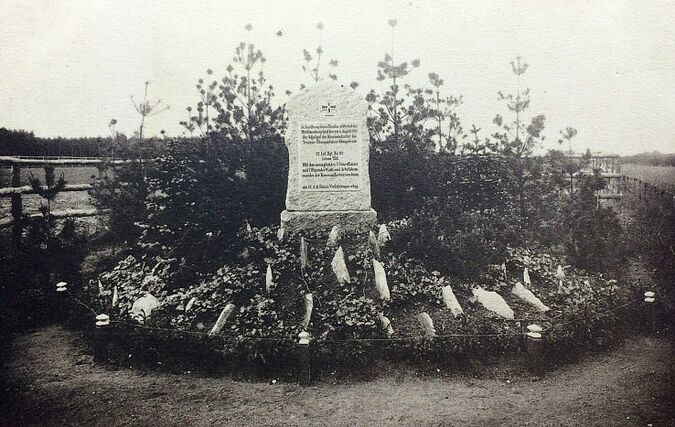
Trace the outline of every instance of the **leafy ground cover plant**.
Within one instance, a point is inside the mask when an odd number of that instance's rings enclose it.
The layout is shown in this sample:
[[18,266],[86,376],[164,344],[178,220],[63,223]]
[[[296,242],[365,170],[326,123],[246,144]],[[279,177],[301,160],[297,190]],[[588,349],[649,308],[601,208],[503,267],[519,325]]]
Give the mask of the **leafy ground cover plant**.
[[[224,265],[214,274],[205,274],[189,285],[178,284],[172,272],[180,270],[180,260],[157,257],[129,258],[91,282],[88,288],[90,295],[99,305],[97,310],[111,314],[112,320],[135,324],[130,317],[131,307],[138,298],[149,292],[159,299],[159,305],[143,326],[193,334],[211,343],[212,349],[229,354],[247,355],[248,359],[271,360],[290,356],[299,331],[307,329],[316,341],[320,356],[335,361],[348,359],[365,363],[385,348],[399,350],[413,358],[439,358],[453,354],[458,357],[518,350],[524,326],[529,322],[538,323],[555,332],[556,339],[577,343],[598,339],[597,327],[609,332],[619,319],[602,314],[638,295],[643,284],[624,284],[569,266],[563,267],[564,278],[560,278],[558,266],[565,266],[561,258],[524,249],[504,248],[503,266],[494,262],[483,267],[480,275],[470,278],[429,269],[422,260],[396,250],[393,244],[382,245],[377,256],[365,235],[339,242],[351,278],[340,283],[330,265],[338,248],[326,245],[325,236],[309,235],[278,239],[274,228],[244,228],[238,233],[244,245],[241,257]],[[496,292],[515,310],[516,320],[504,319],[486,309],[473,298],[472,289],[478,286]],[[531,284],[526,285],[552,310],[543,313],[510,292],[517,282],[523,282],[523,268],[530,270]],[[465,312],[456,318],[443,304],[442,288],[451,285]],[[382,263],[391,297],[383,300],[376,286],[373,258]],[[434,322],[437,338],[428,339],[417,318],[422,311],[428,313]],[[222,329],[211,338],[207,335],[229,303],[235,307]],[[306,294],[313,296],[312,316],[306,327],[304,323]],[[594,328],[555,326],[572,320],[584,322]],[[389,224],[394,242],[404,221]],[[301,238],[308,246],[307,264],[302,261]],[[338,356],[328,354],[339,343],[344,344]],[[391,322],[393,333],[382,325],[382,315]],[[115,305],[110,304],[116,287],[119,296]],[[267,277],[267,266],[271,270],[271,282]]]

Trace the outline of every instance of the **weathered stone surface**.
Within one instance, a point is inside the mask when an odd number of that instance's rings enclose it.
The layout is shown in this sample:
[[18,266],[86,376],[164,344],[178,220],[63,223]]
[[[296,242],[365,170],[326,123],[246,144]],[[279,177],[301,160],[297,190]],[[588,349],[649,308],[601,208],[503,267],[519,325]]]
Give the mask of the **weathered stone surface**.
[[518,281],[514,286],[511,292],[516,296],[527,302],[537,308],[540,312],[545,312],[551,309],[543,303],[540,299],[535,296],[533,292],[526,288]]
[[373,266],[375,278],[375,284],[381,299],[386,300],[390,300],[390,293],[389,288],[387,282],[386,273],[383,266],[380,262],[373,258]]
[[514,312],[500,295],[493,291],[487,291],[480,287],[472,289],[472,293],[476,298],[486,309],[495,313],[505,318],[514,319]]
[[364,211],[290,211],[286,210],[281,213],[281,224],[286,232],[292,234],[302,230],[313,231],[324,233],[329,233],[333,225],[338,225],[339,229],[350,233],[362,232],[367,230],[377,223],[377,213],[372,209]]
[[428,313],[422,312],[417,315],[417,319],[420,325],[425,332],[425,336],[432,337],[436,336],[436,331],[432,320]]
[[[328,229],[337,222],[345,222],[344,231],[365,231],[377,221],[371,219],[375,213],[371,208],[369,168],[369,138],[366,121],[367,103],[364,98],[352,90],[334,82],[319,84],[292,98],[287,105],[289,119],[286,140],[289,153],[289,171],[285,210],[282,214],[282,225],[286,225],[285,232],[294,233],[308,226],[316,229],[316,220],[328,225]],[[345,223],[360,214],[366,218],[353,224]],[[330,217],[329,212],[347,213],[347,216]],[[295,215],[295,213],[312,213],[308,216]]]
[[157,308],[160,304],[158,299],[151,294],[147,293],[135,301],[131,308],[130,313],[131,317],[140,323],[144,323],[150,316],[152,311]]
[[445,285],[442,290],[442,297],[445,304],[448,309],[450,309],[454,317],[464,314],[463,310],[456,297],[450,285]]
[[350,277],[349,272],[344,259],[344,253],[341,246],[339,247],[336,252],[331,263],[331,266],[338,282],[341,283],[350,282]]

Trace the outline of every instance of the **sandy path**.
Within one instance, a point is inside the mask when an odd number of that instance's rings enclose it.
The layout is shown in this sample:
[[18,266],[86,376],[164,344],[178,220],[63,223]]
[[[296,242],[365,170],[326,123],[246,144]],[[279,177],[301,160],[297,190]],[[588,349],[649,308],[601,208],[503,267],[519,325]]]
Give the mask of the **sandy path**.
[[496,374],[487,379],[477,379],[450,373],[421,377],[409,372],[393,371],[373,381],[332,384],[325,381],[306,389],[293,384],[236,381],[226,378],[208,378],[124,369],[114,370],[93,364],[75,334],[58,327],[51,327],[18,337],[6,351],[0,389],[0,425],[53,424],[64,425],[249,425],[272,424],[305,425],[383,425],[526,425],[675,425],[673,353],[672,341],[664,338],[633,338],[612,352],[586,357],[577,364],[566,366],[540,380],[509,378],[509,374]]

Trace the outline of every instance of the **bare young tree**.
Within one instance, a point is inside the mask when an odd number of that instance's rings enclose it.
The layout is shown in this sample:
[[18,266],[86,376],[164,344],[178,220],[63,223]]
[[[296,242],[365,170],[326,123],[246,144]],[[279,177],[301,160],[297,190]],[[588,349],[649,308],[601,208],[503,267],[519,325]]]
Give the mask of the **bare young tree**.
[[568,144],[568,151],[571,155],[573,153],[571,141],[577,134],[577,129],[569,126],[567,127],[566,127],[564,131],[562,129],[560,132],[562,138],[558,142],[562,145],[566,140]]
[[507,123],[501,115],[497,114],[493,121],[501,130],[492,135],[497,142],[498,151],[506,157],[517,186],[521,217],[527,218],[526,189],[531,181],[539,174],[539,164],[530,158],[536,146],[544,140],[543,132],[545,120],[545,116],[541,114],[533,117],[527,126],[523,125],[522,115],[530,107],[530,88],[521,89],[521,77],[529,67],[519,56],[511,64],[512,70],[516,77],[516,94],[505,94],[501,91],[497,92],[499,100],[505,101],[507,107],[515,116],[513,122]]
[[[313,81],[317,82],[321,79],[320,70],[322,57],[324,53],[322,42],[322,34],[324,27],[323,23],[319,22],[316,26],[319,33],[318,47],[316,49],[316,58],[306,49],[303,49],[303,58],[305,63],[302,67],[303,71],[308,74]],[[328,63],[329,66],[334,68],[338,66],[338,61],[334,59],[330,59]],[[337,81],[337,74],[329,72],[328,77],[332,80]],[[306,86],[301,85],[301,91]]]
[[[179,123],[192,135],[196,128],[200,130],[203,136],[220,136],[222,140],[229,141],[241,139],[250,143],[281,132],[285,129],[284,108],[271,106],[274,95],[273,86],[269,84],[264,74],[264,66],[266,59],[261,50],[256,48],[249,36],[249,41],[240,43],[236,48],[232,63],[226,67],[226,74],[219,80],[215,80],[212,69],[207,71],[209,83],[200,78],[197,87],[201,98],[196,108],[187,107],[188,119]],[[254,29],[250,23],[244,27],[249,34]],[[208,147],[212,138],[202,139]]]
[[569,178],[569,188],[570,196],[573,197],[574,193],[574,176],[578,173],[587,165],[590,160],[590,152],[588,152],[584,155],[580,157],[575,157],[572,147],[572,140],[578,133],[575,128],[569,126],[562,130],[560,132],[562,138],[558,140],[558,143],[562,145],[566,140],[568,147],[568,151],[566,156],[563,152],[562,168]]
[[[404,85],[405,92],[401,91],[400,83],[410,72],[414,68],[418,68],[420,64],[419,59],[415,59],[410,62],[411,68],[408,67],[408,62],[395,63],[395,28],[398,20],[390,19],[387,24],[391,27],[391,51],[385,54],[384,59],[378,63],[377,80],[381,82],[388,81],[388,87],[379,95],[372,89],[365,99],[369,102],[369,116],[368,121],[371,134],[376,140],[381,142],[391,136],[396,144],[401,146],[406,145],[401,137],[404,129],[407,138],[416,132],[421,131],[424,127],[424,122],[428,117],[428,104],[424,98],[422,89],[414,89],[408,85]],[[408,104],[404,105],[406,98],[411,99]]]
[[[446,152],[454,154],[458,146],[458,140],[463,139],[467,136],[464,132],[458,115],[455,108],[462,103],[462,96],[442,96],[440,87],[444,85],[444,79],[440,78],[437,73],[433,72],[428,75],[430,83],[434,89],[426,90],[427,94],[431,95],[428,101],[431,107],[429,113],[434,118],[437,123],[436,128],[436,133],[438,137],[438,148],[440,152]],[[444,122],[449,121],[447,131],[444,131]],[[446,139],[444,144],[444,135]]]
[[134,107],[141,117],[139,128],[139,141],[143,143],[143,135],[146,118],[156,115],[169,109],[169,105],[161,106],[162,101],[159,98],[157,101],[151,102],[148,98],[148,89],[151,81],[146,81],[145,84],[143,100],[140,102],[135,102],[133,94],[130,98]]
[[541,133],[544,128],[544,123],[545,119],[544,115],[538,115],[532,118],[530,124],[526,126],[523,124],[522,117],[524,111],[528,109],[530,105],[530,88],[521,89],[521,77],[527,70],[529,66],[518,56],[515,61],[511,62],[512,70],[516,77],[516,94],[505,94],[501,91],[498,91],[498,98],[506,103],[508,110],[514,113],[515,117],[514,121],[510,123],[505,122],[502,116],[498,114],[493,121],[498,127],[502,128],[505,132],[501,134],[494,134],[495,138],[500,141],[502,145],[501,149],[506,153],[518,158],[530,155],[538,142],[544,139]]

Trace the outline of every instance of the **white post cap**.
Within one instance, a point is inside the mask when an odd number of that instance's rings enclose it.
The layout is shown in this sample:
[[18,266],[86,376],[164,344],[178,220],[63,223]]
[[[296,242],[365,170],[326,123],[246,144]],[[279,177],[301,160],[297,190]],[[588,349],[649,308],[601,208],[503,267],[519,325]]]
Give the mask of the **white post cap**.
[[541,333],[543,330],[544,329],[540,326],[536,324],[531,324],[527,326],[528,331],[536,333]]
[[298,334],[299,341],[299,345],[309,345],[310,342],[309,338],[310,336],[308,332],[304,331],[303,331]]

